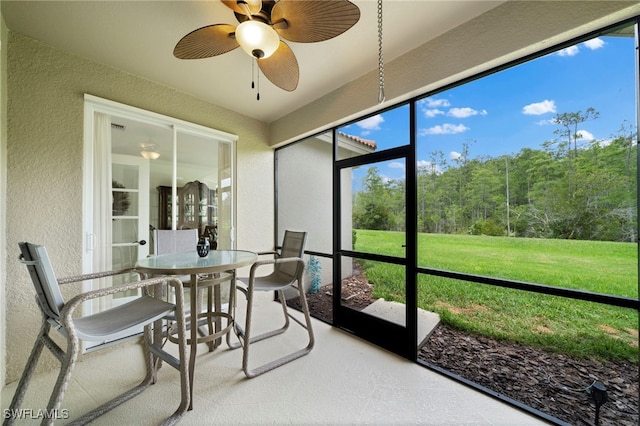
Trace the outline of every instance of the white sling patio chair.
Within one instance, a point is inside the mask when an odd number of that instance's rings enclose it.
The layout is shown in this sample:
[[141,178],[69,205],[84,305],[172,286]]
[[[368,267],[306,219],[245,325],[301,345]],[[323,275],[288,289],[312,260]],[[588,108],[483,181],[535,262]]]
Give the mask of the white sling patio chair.
[[[239,342],[234,343],[230,342],[230,332],[227,336],[228,345],[233,348],[243,347],[243,370],[246,376],[251,378],[272,370],[307,354],[311,351],[314,345],[314,336],[303,283],[304,265],[303,254],[306,241],[306,232],[286,231],[284,237],[281,252],[259,252],[258,255],[274,255],[273,259],[259,260],[252,265],[246,287],[238,286],[238,290],[244,293],[247,298],[245,325],[244,329],[236,322],[234,330]],[[307,330],[308,342],[304,348],[254,368],[249,368],[249,349],[251,344],[284,333],[290,325],[290,318]],[[251,325],[253,313],[253,299],[255,291],[276,291],[283,310],[284,318],[283,326],[256,336],[251,336]],[[284,290],[292,288],[298,291],[305,322],[303,323],[288,312]],[[266,265],[273,265],[273,272],[266,276],[256,276],[257,269]]]
[[[18,413],[42,350],[46,346],[61,363],[61,368],[47,407],[47,413],[55,413],[59,411],[74,367],[80,351],[80,340],[96,342],[110,342],[122,336],[123,331],[144,329],[144,354],[147,374],[140,384],[79,418],[72,424],[85,424],[137,395],[157,380],[153,357],[159,357],[179,371],[181,384],[181,401],[177,410],[163,424],[176,424],[189,406],[189,385],[187,372],[186,335],[182,304],[182,284],[178,279],[165,277],[131,282],[127,284],[82,293],[65,302],[60,291],[59,285],[107,277],[131,271],[125,270],[91,274],[57,280],[46,251],[45,247],[21,241],[20,246],[21,254],[20,259],[27,267],[36,291],[36,300],[42,315],[42,325],[10,405],[9,413]],[[146,294],[125,304],[89,316],[74,317],[75,310],[85,301],[136,289],[144,289]],[[179,359],[165,352],[160,345],[151,341],[152,327],[161,326],[163,317],[174,313],[179,320]],[[149,296],[147,292],[162,283],[167,283],[176,289],[177,299],[175,305]],[[67,345],[66,351],[56,344],[50,335],[52,326],[66,339]],[[53,424],[56,416],[43,416],[42,424]],[[4,422],[8,425],[12,424],[16,418],[9,417]]]
[[154,229],[153,234],[154,254],[158,255],[174,253],[195,252],[198,241],[198,229],[168,230],[162,230]]

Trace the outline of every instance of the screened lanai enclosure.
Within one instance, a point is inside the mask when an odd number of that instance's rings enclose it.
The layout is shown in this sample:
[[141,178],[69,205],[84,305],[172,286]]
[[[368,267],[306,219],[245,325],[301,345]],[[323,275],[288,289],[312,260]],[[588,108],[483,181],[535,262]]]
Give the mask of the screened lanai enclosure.
[[[638,70],[636,22],[632,20],[598,31],[396,105],[383,105],[377,112],[276,150],[276,242],[288,228],[309,231],[307,247],[307,282],[310,305],[316,317],[555,423],[638,424],[638,195],[637,116]],[[425,339],[420,332],[419,319],[422,312],[437,314],[438,322]],[[393,306],[394,316],[366,307],[382,299]],[[354,296],[367,303],[352,304]]]

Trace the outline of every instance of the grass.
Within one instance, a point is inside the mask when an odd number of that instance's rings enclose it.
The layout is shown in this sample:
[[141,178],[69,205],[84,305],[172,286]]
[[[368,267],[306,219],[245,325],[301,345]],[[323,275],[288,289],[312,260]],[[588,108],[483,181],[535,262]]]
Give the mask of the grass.
[[[638,363],[638,314],[635,310],[515,290],[420,274],[418,280],[418,304],[420,308],[439,313],[443,322],[459,329],[581,357],[593,357],[601,359],[621,359]],[[638,298],[638,264],[636,244],[607,242],[496,237],[463,235],[418,234],[418,264],[422,266],[629,297]],[[398,266],[374,262],[363,262],[367,276],[374,285],[374,296],[404,302],[404,269]],[[397,256],[404,256],[404,233],[357,230],[356,250]]]

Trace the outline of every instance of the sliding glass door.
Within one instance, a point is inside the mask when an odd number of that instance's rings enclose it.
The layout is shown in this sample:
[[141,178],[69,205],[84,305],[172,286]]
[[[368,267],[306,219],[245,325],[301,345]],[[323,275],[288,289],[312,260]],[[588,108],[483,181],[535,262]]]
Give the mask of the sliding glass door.
[[[208,236],[218,248],[234,248],[235,215],[234,210],[235,191],[233,166],[235,136],[87,95],[85,101],[85,118],[84,253],[83,268],[85,273],[134,267],[137,260],[154,252],[153,231],[157,229],[197,229],[200,235]],[[110,300],[106,299],[86,308],[91,312],[100,311],[123,302],[138,294],[127,294]],[[133,278],[125,276],[116,280],[106,280],[93,284],[92,288],[118,285]]]

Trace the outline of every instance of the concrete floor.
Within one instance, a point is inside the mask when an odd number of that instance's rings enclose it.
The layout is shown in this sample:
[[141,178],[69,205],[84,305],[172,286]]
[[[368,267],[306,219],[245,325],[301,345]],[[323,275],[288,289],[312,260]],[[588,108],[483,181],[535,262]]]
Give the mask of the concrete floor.
[[[231,424],[353,424],[504,425],[539,425],[545,423],[525,413],[314,319],[316,346],[309,355],[254,379],[246,379],[241,369],[241,350],[231,350],[224,344],[212,353],[203,345],[199,348],[194,389],[194,408],[182,418],[180,425]],[[77,365],[63,403],[71,418],[57,422],[63,424],[99,405],[142,380],[143,370],[140,345],[129,343],[104,352],[90,355]],[[179,404],[179,377],[176,370],[166,366],[159,371],[158,382],[138,396],[103,416],[93,423],[97,425],[156,425],[171,415]],[[286,334],[252,346],[252,364],[305,345],[303,330],[292,322],[292,328]],[[37,375],[30,386],[23,407],[35,414],[45,408],[57,371]],[[254,327],[255,334],[280,320],[279,305],[271,302],[269,293],[257,297]],[[2,389],[2,409],[7,408],[17,386],[15,382]],[[22,419],[15,424],[37,424],[37,419]]]

